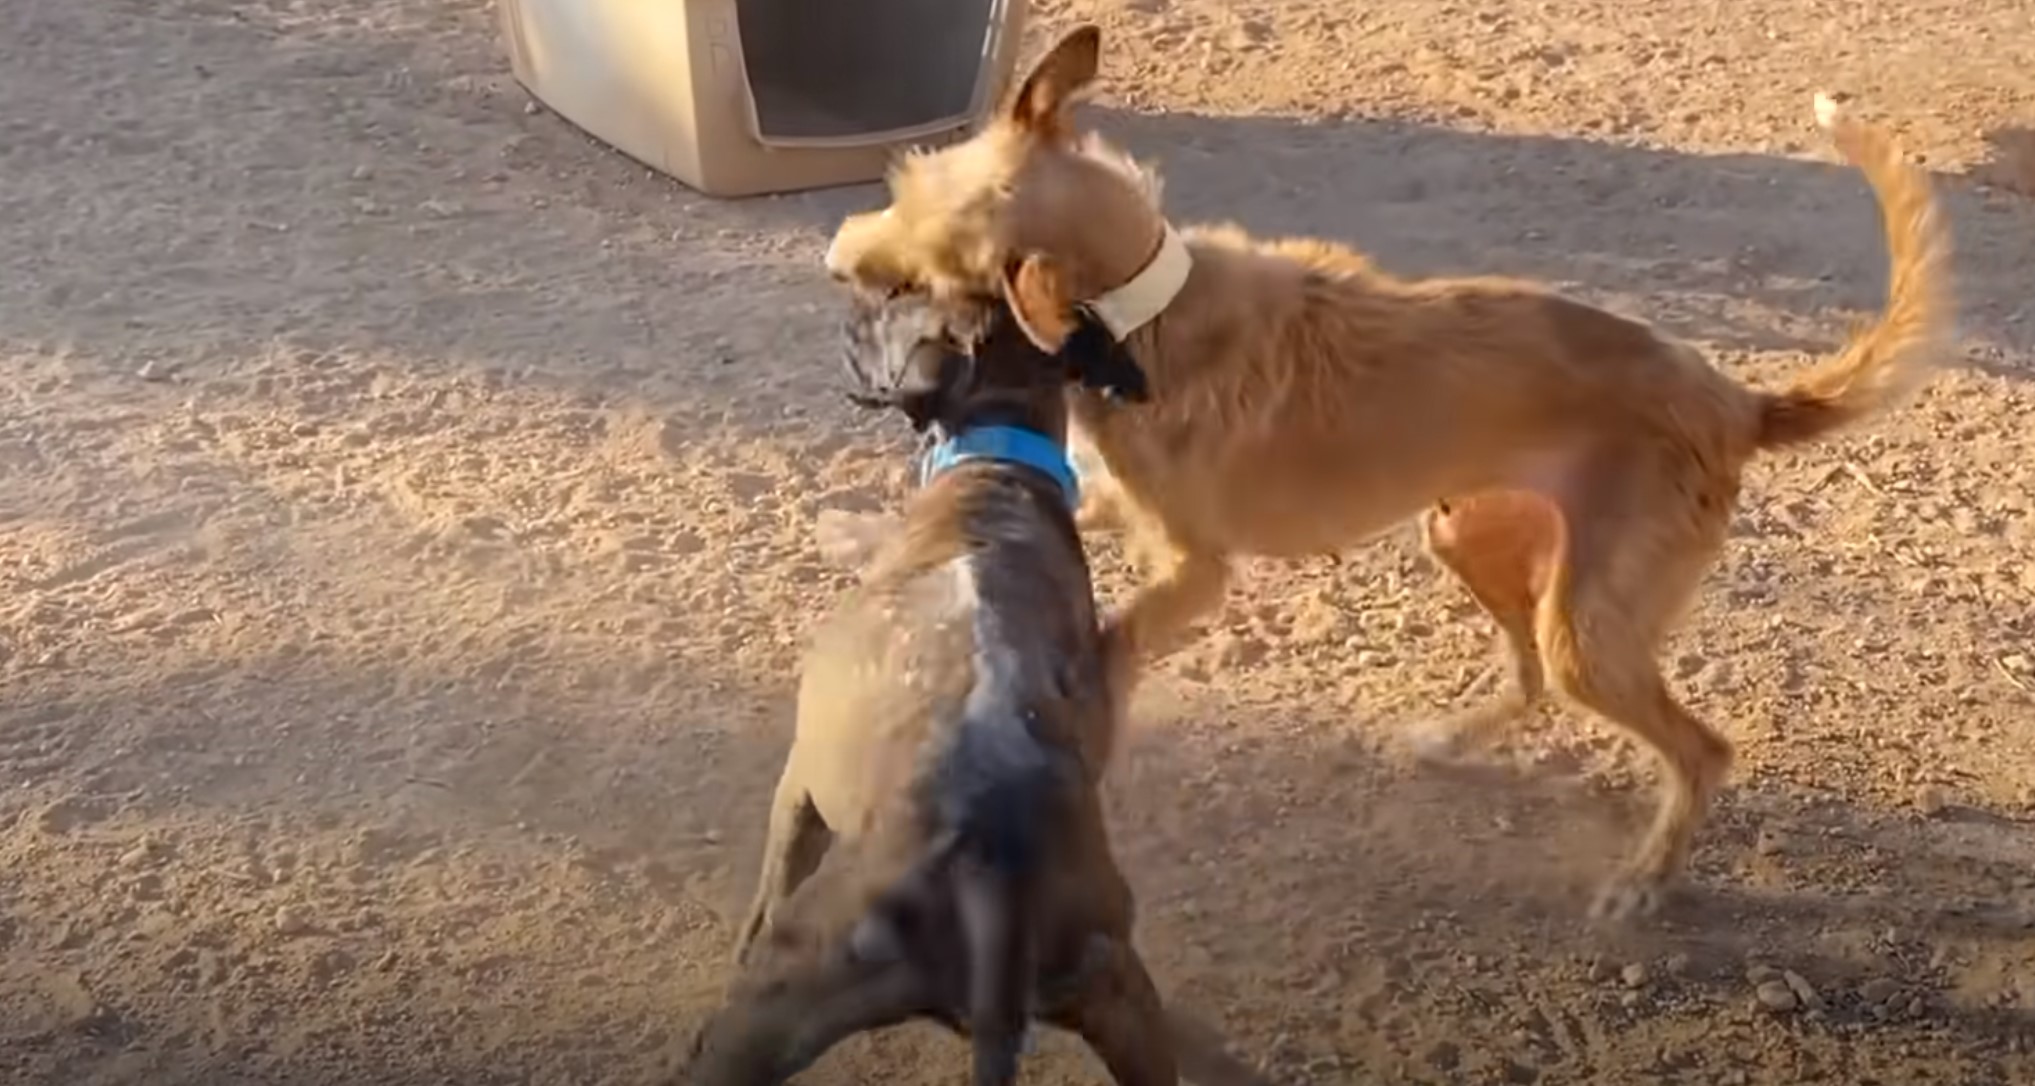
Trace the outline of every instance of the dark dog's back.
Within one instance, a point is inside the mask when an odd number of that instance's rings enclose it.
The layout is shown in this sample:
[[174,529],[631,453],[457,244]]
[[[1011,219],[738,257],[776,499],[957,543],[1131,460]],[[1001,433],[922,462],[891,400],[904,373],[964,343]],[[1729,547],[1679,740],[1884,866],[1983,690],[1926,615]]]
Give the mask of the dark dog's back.
[[[913,498],[902,533],[877,555],[855,591],[823,626],[805,660],[799,698],[799,743],[811,752],[795,752],[814,787],[830,795],[815,795],[820,811],[873,808],[872,800],[909,784],[942,820],[957,827],[996,817],[992,798],[1033,778],[1032,764],[1047,747],[1091,755],[1107,709],[1096,650],[1099,638],[1086,562],[1070,516],[1049,486],[1008,465],[972,464],[951,471]],[[867,755],[831,770],[831,750],[906,747],[922,753],[871,779]]]
[[856,402],[897,409],[939,438],[924,463],[926,479],[896,533],[866,564],[860,584],[819,630],[802,672],[797,735],[776,789],[758,889],[736,943],[737,975],[724,1006],[697,1036],[694,1086],[777,1086],[848,1035],[924,1017],[971,1035],[977,1086],[1011,1086],[1026,1027],[1035,1020],[1078,1033],[1123,1086],[1172,1086],[1184,1065],[1205,1086],[1256,1081],[1208,1032],[1167,1010],[1133,942],[1133,895],[1112,854],[1099,792],[1119,705],[1105,668],[1088,569],[1071,516],[1080,488],[1065,455],[1067,381],[1135,397],[1137,372],[1098,346],[1094,328],[1057,355],[1039,350],[1007,311],[958,328],[933,299],[891,300],[851,321],[847,367],[862,388]]
[[[1007,1079],[1033,1009],[1035,977],[1080,953],[1067,945],[1109,919],[1110,906],[1068,922],[1065,909],[1039,907],[1043,898],[1067,896],[1047,870],[1066,866],[1085,884],[1107,859],[1094,792],[1111,741],[1111,703],[1103,682],[1089,573],[1069,509],[1053,482],[1021,466],[985,461],[955,466],[913,496],[903,530],[874,559],[858,586],[819,630],[801,673],[797,735],[784,776],[840,840],[770,923],[771,931],[744,981],[752,992],[746,1013],[794,1020],[750,1033],[791,1054],[805,1048],[806,1024],[828,1017],[812,1008],[767,1010],[772,989],[822,992],[849,982],[829,974],[877,969],[893,958],[924,987],[890,1009],[938,1018],[974,1036],[980,1080]],[[810,961],[814,947],[849,946],[851,962]],[[763,1081],[736,1073],[704,1081]]]
[[[885,730],[880,742],[911,743],[921,754],[902,793],[914,821],[903,847],[933,842],[913,877],[946,884],[955,910],[951,960],[964,959],[966,992],[952,991],[977,1041],[978,1073],[997,1078],[995,1063],[1016,1058],[1016,1042],[1026,1026],[1039,932],[1031,930],[1045,850],[1060,837],[1101,768],[1088,754],[1106,748],[1109,725],[1088,571],[1070,515],[1052,484],[1021,468],[989,464],[963,466],[938,479],[911,504],[905,536],[876,562],[840,624],[817,640],[800,693],[801,731],[810,711],[826,723],[856,721]],[[864,700],[916,688],[931,694],[921,712],[898,717]],[[825,819],[830,799],[817,790],[813,800]]]

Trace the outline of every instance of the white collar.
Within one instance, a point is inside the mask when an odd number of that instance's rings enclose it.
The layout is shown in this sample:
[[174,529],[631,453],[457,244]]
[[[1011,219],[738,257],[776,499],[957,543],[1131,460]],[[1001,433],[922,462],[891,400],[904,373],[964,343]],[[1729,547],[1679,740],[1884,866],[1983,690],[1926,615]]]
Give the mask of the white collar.
[[1183,288],[1192,268],[1192,257],[1184,240],[1169,222],[1165,227],[1160,246],[1150,262],[1133,278],[1089,302],[1089,306],[1117,340],[1122,341],[1160,315],[1173,301]]

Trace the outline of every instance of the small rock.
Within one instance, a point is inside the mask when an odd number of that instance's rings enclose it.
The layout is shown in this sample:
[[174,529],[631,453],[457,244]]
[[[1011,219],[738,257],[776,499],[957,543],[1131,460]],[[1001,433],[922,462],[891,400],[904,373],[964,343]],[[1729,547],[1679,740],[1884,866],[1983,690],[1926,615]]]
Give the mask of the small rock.
[[2035,661],[2025,654],[2021,653],[2012,653],[2003,657],[2001,663],[2008,671],[2020,674],[2035,674]]
[[1798,1005],[1798,998],[1791,988],[1783,981],[1769,980],[1758,985],[1755,991],[1755,997],[1760,1006],[1772,1012],[1783,1013],[1795,1010]]
[[1901,991],[1899,983],[1887,978],[1875,978],[1862,985],[1859,990],[1861,998],[1873,1005],[1885,1004],[1894,999]]
[[1912,1017],[1921,1017],[1927,1012],[1927,1005],[1923,997],[1918,995],[1911,998],[1906,1005],[1906,1012]]
[[312,932],[314,927],[309,916],[296,907],[286,905],[279,908],[274,915],[273,922],[278,933],[290,937],[302,936]]
[[535,99],[527,101],[524,105],[523,110],[526,115],[536,115],[542,108]]
[[351,172],[351,178],[355,181],[365,181],[370,180],[374,177],[374,172],[372,168],[366,165],[362,165],[354,168]]
[[1640,963],[1635,963],[1625,966],[1620,973],[1620,978],[1625,987],[1635,989],[1643,986],[1648,981],[1648,971],[1645,965]]
[[344,951],[335,948],[324,951],[311,964],[310,973],[311,979],[318,984],[329,985],[354,969],[356,964],[352,957]]
[[1926,816],[1933,817],[1942,813],[1950,804],[1947,790],[1940,785],[1926,784],[1917,789],[1915,797],[1915,806]]
[[1642,1001],[1642,995],[1637,991],[1627,991],[1620,993],[1619,1002],[1621,1007],[1628,1010],[1637,1008]]
[[1823,1005],[1820,996],[1804,977],[1794,971],[1783,971],[1782,979],[1798,998],[1803,1005],[1812,1008],[1819,1008]]
[[1746,973],[1747,979],[1752,983],[1756,985],[1780,979],[1780,972],[1772,967],[1764,964],[1756,963],[1749,966]]
[[1691,963],[1690,957],[1687,953],[1677,952],[1669,957],[1665,963],[1665,970],[1670,976],[1683,977],[1688,973]]
[[1359,667],[1368,668],[1375,668],[1389,666],[1393,661],[1393,657],[1388,653],[1376,650],[1364,650],[1358,652],[1355,657],[1355,662]]

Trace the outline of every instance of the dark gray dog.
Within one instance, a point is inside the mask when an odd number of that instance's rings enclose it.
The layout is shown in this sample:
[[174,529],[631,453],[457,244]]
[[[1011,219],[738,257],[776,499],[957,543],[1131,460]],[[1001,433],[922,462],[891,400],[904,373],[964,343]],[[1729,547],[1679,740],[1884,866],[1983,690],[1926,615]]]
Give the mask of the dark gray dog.
[[1098,335],[1076,335],[1058,356],[1039,352],[1004,306],[942,307],[918,299],[858,300],[846,360],[862,403],[898,409],[934,440],[901,527],[866,562],[861,583],[822,627],[803,665],[795,741],[776,790],[759,888],[736,945],[737,974],[722,1006],[697,1035],[690,1072],[694,1086],[776,1086],[852,1034],[925,1017],[972,1039],[976,1086],[1012,1084],[1030,1024],[1036,1020],[1080,1034],[1122,1086],[1172,1086],[1182,1074],[1203,1085],[1258,1082],[1210,1030],[1166,1010],[1132,942],[1133,896],[1113,857],[1097,792],[1118,724],[1102,667],[1090,576],[1072,518],[1078,487],[1065,455],[1066,386],[1070,379],[1137,399],[1143,375]]

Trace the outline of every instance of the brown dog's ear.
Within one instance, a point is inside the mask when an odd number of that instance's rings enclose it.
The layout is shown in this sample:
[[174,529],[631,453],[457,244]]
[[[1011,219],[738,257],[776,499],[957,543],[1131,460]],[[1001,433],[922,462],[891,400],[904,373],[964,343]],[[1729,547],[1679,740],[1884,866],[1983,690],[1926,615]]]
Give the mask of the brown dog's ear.
[[1008,116],[1021,127],[1047,138],[1058,138],[1065,133],[1065,111],[1076,95],[1094,81],[1099,70],[1101,34],[1100,27],[1088,23],[1071,31],[1056,43],[1034,67],[1011,102]]
[[890,269],[881,266],[882,262],[875,258],[885,251],[883,243],[886,233],[893,227],[889,211],[852,214],[844,218],[831,241],[824,257],[825,269],[835,280],[883,289],[889,285]]
[[1064,275],[1055,261],[1044,255],[1035,254],[1025,258],[1014,271],[1006,273],[1005,295],[1011,310],[1028,339],[1042,351],[1051,354],[1057,353],[1074,330],[1073,301]]

